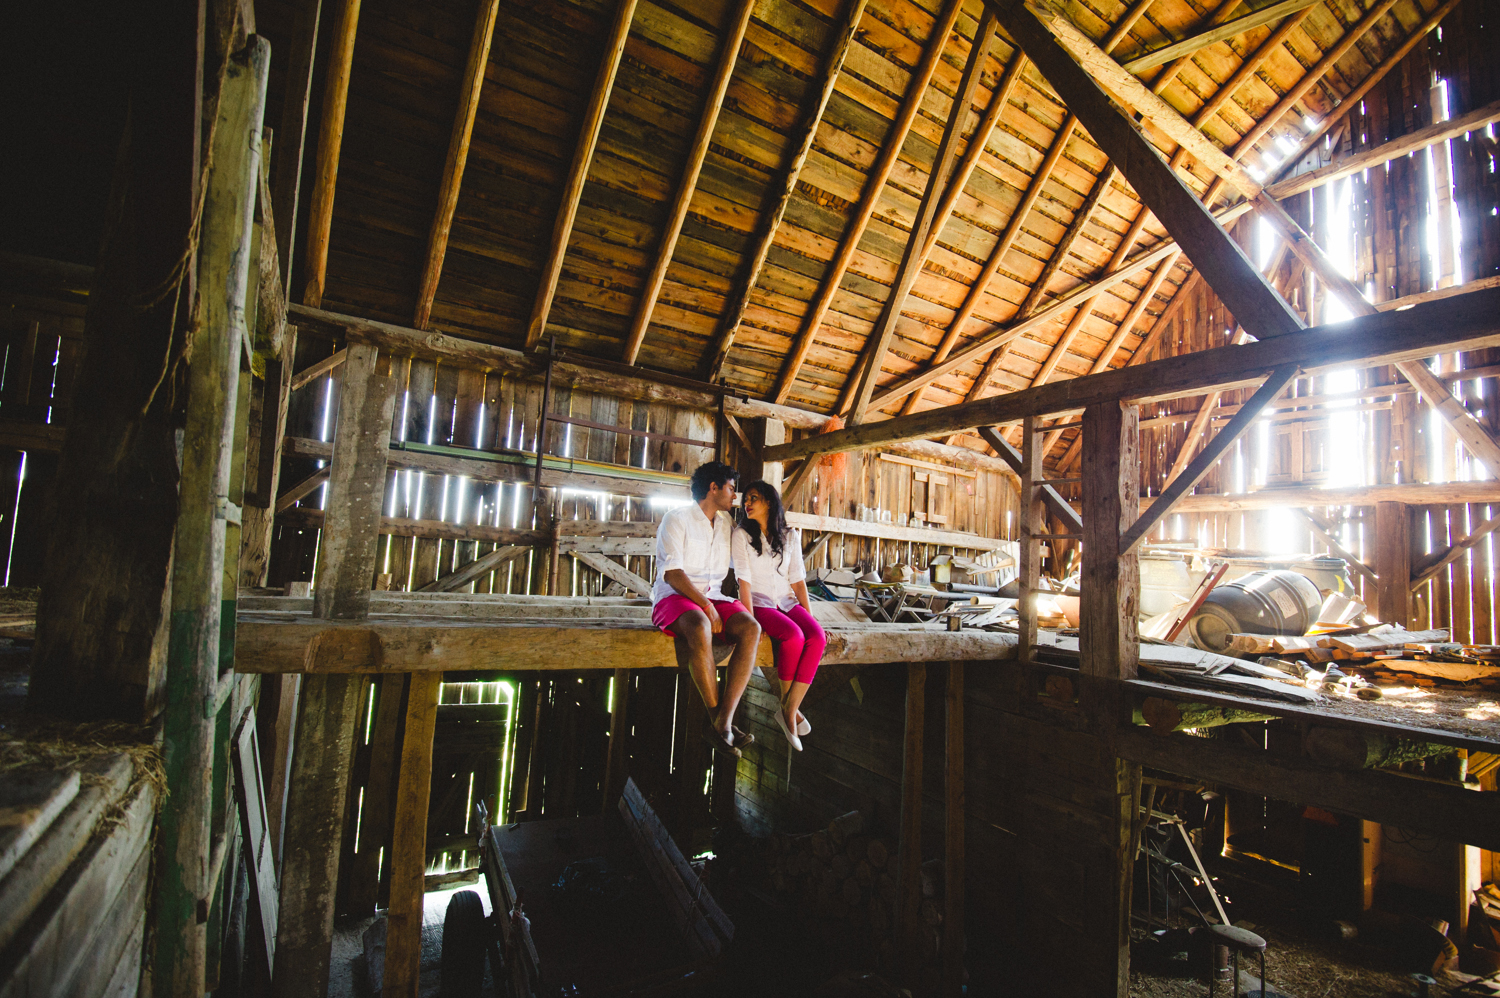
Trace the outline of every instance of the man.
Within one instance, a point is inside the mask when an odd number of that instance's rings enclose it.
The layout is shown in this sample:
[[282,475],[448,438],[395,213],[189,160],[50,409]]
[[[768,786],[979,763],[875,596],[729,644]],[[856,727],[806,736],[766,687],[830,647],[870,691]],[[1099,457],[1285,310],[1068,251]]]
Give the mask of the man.
[[[750,612],[722,587],[731,563],[732,508],[736,497],[736,471],[717,460],[697,467],[690,480],[693,502],[668,512],[659,524],[656,541],[657,574],[653,587],[653,623],[663,631],[683,640],[688,651],[690,675],[710,714],[705,736],[715,749],[738,758],[741,746],[753,742],[753,736],[736,729],[731,721],[747,686],[762,630]],[[715,635],[734,643],[724,694],[720,698],[712,647]]]

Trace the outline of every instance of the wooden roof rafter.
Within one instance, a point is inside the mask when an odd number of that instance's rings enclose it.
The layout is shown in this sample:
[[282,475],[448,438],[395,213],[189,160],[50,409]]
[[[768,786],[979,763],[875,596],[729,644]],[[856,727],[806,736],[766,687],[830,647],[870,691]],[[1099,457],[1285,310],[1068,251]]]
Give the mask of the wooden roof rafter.
[[605,40],[600,65],[581,124],[571,163],[563,188],[526,333],[525,350],[532,351],[540,344],[552,308],[583,190],[601,131],[638,0],[618,0],[616,12]]
[[779,404],[785,402],[815,341],[817,333],[852,261],[917,115],[962,7],[962,0],[946,0],[943,10],[924,48],[921,61],[912,73],[898,114],[865,181],[860,199],[854,208],[836,252],[823,277],[817,294],[804,316],[796,339],[779,375],[771,400]]
[[858,423],[864,420],[874,386],[908,296],[946,218],[939,215],[939,209],[957,154],[957,148],[965,121],[969,116],[981,74],[995,40],[996,17],[987,10],[982,19],[931,170],[915,223],[910,231],[897,274],[880,319],[867,341],[863,355],[852,370],[840,403],[840,409],[852,404],[852,421]]
[[729,353],[786,211],[796,190],[800,174],[813,148],[813,143],[869,0],[850,0],[823,67],[817,97],[802,126],[802,136],[784,171],[780,194],[763,227],[747,268],[747,272],[733,300],[727,304],[720,322],[720,333],[705,361],[706,381],[717,381],[721,375]]
[[625,337],[622,358],[627,365],[635,365],[692,201],[709,147],[757,0],[738,0],[720,50],[719,60],[707,93],[697,128],[688,151],[688,157],[668,210],[668,215],[651,270],[638,297],[634,314]]
[[469,152],[470,144],[499,8],[499,0],[481,0],[462,80],[457,111],[447,151],[437,206],[429,234],[426,256],[414,310],[413,327],[427,329],[446,254],[451,228]]

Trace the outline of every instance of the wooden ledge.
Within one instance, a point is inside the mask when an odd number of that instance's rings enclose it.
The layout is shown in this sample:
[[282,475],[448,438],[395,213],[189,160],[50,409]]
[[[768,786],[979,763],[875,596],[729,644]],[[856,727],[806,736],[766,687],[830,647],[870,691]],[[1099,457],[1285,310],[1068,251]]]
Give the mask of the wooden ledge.
[[[317,620],[305,612],[241,611],[236,622],[236,670],[245,673],[414,672],[451,671],[573,671],[677,667],[674,643],[646,619],[618,616],[549,619],[493,616],[381,615],[376,602],[376,614],[366,621]],[[889,662],[1001,660],[1015,657],[1015,635],[975,630],[952,632],[935,628],[871,623],[826,627],[829,642],[823,663],[857,665]],[[771,641],[762,639],[756,663],[766,670],[773,665]],[[716,646],[721,660],[729,654],[729,646]]]

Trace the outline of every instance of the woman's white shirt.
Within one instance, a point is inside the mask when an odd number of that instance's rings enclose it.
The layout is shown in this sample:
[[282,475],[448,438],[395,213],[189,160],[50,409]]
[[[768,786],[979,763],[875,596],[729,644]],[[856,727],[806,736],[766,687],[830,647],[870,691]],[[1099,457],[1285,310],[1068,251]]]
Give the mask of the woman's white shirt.
[[749,583],[752,593],[752,599],[756,607],[774,607],[784,611],[792,609],[799,602],[791,587],[793,583],[805,581],[806,576],[801,547],[801,532],[794,529],[788,531],[783,554],[778,556],[773,553],[768,540],[762,537],[762,551],[757,554],[746,530],[742,526],[735,529],[731,541],[732,562],[737,579]]

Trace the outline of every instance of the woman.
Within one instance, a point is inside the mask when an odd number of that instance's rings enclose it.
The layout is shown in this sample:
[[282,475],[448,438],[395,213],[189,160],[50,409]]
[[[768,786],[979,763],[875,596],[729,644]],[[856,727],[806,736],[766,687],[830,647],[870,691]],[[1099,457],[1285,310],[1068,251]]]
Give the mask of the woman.
[[811,614],[799,532],[788,529],[778,489],[764,481],[754,481],[744,491],[744,517],[735,530],[731,541],[732,561],[744,605],[749,606],[764,633],[776,642],[776,666],[782,694],[777,720],[791,747],[801,752],[800,735],[810,734],[811,727],[798,708],[814,677],[827,643],[824,631]]

